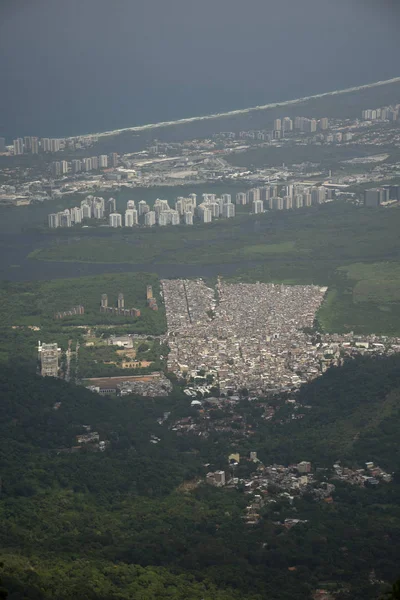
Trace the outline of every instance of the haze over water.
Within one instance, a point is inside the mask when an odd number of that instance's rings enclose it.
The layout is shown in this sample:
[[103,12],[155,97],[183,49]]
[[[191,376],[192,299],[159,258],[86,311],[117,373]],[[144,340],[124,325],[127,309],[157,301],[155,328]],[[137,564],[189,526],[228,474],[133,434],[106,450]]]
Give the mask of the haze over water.
[[400,6],[389,1],[361,0],[203,0],[147,0],[143,2],[128,0],[70,0],[66,2],[59,0],[2,0],[0,8],[0,136],[11,138],[24,135],[66,136],[218,112],[285,100],[390,78],[398,75]]

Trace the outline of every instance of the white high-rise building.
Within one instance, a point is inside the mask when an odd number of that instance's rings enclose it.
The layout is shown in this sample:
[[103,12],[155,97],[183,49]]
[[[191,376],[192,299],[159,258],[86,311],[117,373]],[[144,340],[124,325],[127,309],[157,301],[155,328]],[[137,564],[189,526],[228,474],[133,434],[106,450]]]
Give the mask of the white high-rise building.
[[262,213],[264,208],[262,200],[254,200],[252,203],[252,210],[253,214],[257,214]]
[[283,120],[282,125],[284,132],[292,131],[293,129],[293,122],[291,118],[287,117],[286,116]]
[[197,195],[195,193],[191,193],[190,195],[189,193],[189,199],[190,199],[193,206],[196,207],[197,203]]
[[143,200],[140,200],[138,204],[138,208],[139,216],[143,215],[149,212],[150,210],[150,208],[148,204]]
[[312,204],[312,199],[310,194],[306,193],[302,195],[303,201],[303,206],[310,207]]
[[98,219],[103,219],[104,217],[104,202],[102,203],[97,201],[97,198],[96,200],[92,206],[92,210],[93,218]]
[[78,224],[82,222],[82,209],[79,207],[73,207],[70,212],[71,214],[71,222],[75,224]]
[[50,152],[51,150],[51,146],[50,139],[48,138],[42,138],[41,141],[41,148],[43,152]]
[[106,155],[100,155],[98,158],[99,168],[107,168],[108,166],[108,156]]
[[91,158],[92,166],[92,170],[98,170],[99,166],[98,157],[96,156],[92,157]]
[[286,210],[292,209],[293,204],[293,200],[292,196],[285,196],[283,199],[283,208]]
[[[302,208],[303,206],[303,195],[296,195],[294,199],[294,204],[295,208]],[[311,196],[310,197],[311,199]]]
[[63,160],[61,161],[60,162],[60,171],[62,175],[68,173],[68,162],[64,160]]
[[240,192],[236,194],[236,204],[239,205],[243,205],[247,204],[247,197],[246,193],[242,192]]
[[136,208],[135,203],[135,201],[134,200],[131,200],[127,201],[127,210],[135,209]]
[[50,151],[53,152],[59,152],[60,150],[60,140],[58,139],[50,139]]
[[91,205],[87,203],[85,203],[81,205],[82,214],[82,218],[84,219],[89,218],[89,220],[92,216],[92,212]]
[[231,202],[231,194],[226,194],[226,193],[221,195],[221,198],[224,204],[230,204]]
[[145,224],[145,226],[150,227],[154,226],[156,222],[156,215],[155,211],[150,211],[141,214],[144,214]]
[[255,200],[260,200],[261,198],[261,193],[260,188],[255,188],[248,190],[247,195],[247,197],[248,203],[252,203]]
[[71,219],[71,215],[69,209],[65,209],[65,210],[59,213],[58,212],[59,218],[59,226],[62,227],[71,227],[72,224]]
[[158,199],[157,198],[154,204],[154,210],[156,214],[157,215],[158,215],[162,212],[170,210],[168,200]]
[[81,171],[82,167],[82,165],[81,160],[77,159],[73,159],[71,163],[72,167],[72,173],[75,174]]
[[158,215],[158,225],[161,226],[166,226],[170,224],[171,222],[171,217],[169,209],[168,211],[164,210],[165,211],[161,211]]
[[280,131],[282,128],[282,122],[280,118],[274,120],[273,129],[276,131]]
[[59,227],[59,217],[58,213],[53,213],[48,215],[48,224],[49,228],[55,228]]
[[212,220],[212,214],[211,210],[207,204],[201,204],[203,205],[199,205],[199,216],[202,222],[205,223],[210,223]]
[[186,211],[183,216],[184,216],[184,221],[185,225],[193,225],[193,213],[189,211]]
[[173,225],[179,225],[180,223],[180,215],[178,211],[176,210],[170,210],[170,224]]
[[137,209],[126,209],[125,214],[124,223],[125,227],[132,227],[138,223],[138,214],[136,210]]
[[82,161],[82,167],[84,171],[88,171],[92,170],[92,159],[90,158],[83,158]]
[[235,205],[233,204],[224,204],[223,207],[222,212],[222,216],[225,218],[231,218],[235,216]]
[[119,213],[111,213],[109,216],[109,225],[114,228],[122,227],[122,215]]
[[14,151],[14,155],[20,155],[24,153],[24,143],[22,138],[18,138],[13,141]]
[[220,204],[216,202],[212,202],[212,203],[205,205],[211,210],[212,216],[213,218],[217,218],[219,217],[221,212],[220,208]]

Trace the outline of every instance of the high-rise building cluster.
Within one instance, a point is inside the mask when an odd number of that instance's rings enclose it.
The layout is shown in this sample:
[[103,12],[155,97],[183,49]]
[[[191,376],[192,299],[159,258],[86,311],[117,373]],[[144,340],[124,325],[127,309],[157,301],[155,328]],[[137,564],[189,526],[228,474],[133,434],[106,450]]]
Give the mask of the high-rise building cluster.
[[76,224],[81,224],[84,219],[95,219],[99,220],[104,219],[106,215],[112,216],[116,209],[116,202],[115,198],[110,198],[106,200],[101,197],[95,197],[90,195],[81,201],[80,207],[73,207],[57,213],[48,214],[48,225],[50,228],[67,227],[71,227]]
[[287,116],[282,118],[276,118],[273,123],[273,130],[264,130],[256,131],[252,130],[248,131],[241,131],[239,134],[239,138],[247,138],[262,141],[268,141],[280,139],[295,131],[307,133],[314,133],[318,131],[324,131],[329,129],[329,120],[325,117],[318,120],[313,118],[309,118],[298,116],[293,119]]
[[302,185],[289,184],[283,187],[278,194],[278,185],[272,185],[250,189],[246,192],[240,192],[236,194],[236,205],[250,204],[253,214],[258,214],[263,212],[267,209],[272,210],[288,210],[298,208],[307,207],[324,203],[330,196],[331,192],[323,186],[315,186],[309,187]]
[[[389,187],[381,187],[377,188],[371,188],[364,191],[364,206],[371,208],[378,207],[382,204],[389,201],[391,196],[390,191],[391,191]],[[395,197],[398,198],[398,188]]]
[[76,305],[72,309],[65,311],[58,312],[54,314],[55,319],[62,319],[66,317],[75,315],[80,314],[84,314],[84,306],[80,305]]
[[117,300],[117,306],[109,306],[108,301],[108,294],[102,294],[101,297],[100,312],[108,314],[115,316],[125,316],[137,318],[141,316],[140,310],[136,308],[125,308],[125,301],[123,293],[119,293]]
[[394,106],[389,106],[373,109],[366,109],[362,111],[362,119],[369,121],[382,120],[393,121],[397,121],[399,116],[400,105],[398,104]]
[[63,161],[56,161],[51,164],[51,170],[53,178],[60,177],[69,173],[73,174],[77,174],[81,172],[87,172],[95,170],[95,171],[108,168],[109,164],[109,157],[106,155],[102,155],[80,159],[74,159],[71,161],[61,160]]

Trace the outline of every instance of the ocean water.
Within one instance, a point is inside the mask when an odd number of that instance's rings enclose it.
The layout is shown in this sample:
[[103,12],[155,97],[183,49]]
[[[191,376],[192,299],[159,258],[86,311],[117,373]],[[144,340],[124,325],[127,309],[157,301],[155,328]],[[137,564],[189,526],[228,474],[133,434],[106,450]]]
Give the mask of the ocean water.
[[369,83],[398,76],[400,4],[387,0],[263,0],[204,0],[197,2],[190,0],[148,0],[144,2],[97,0],[40,0],[22,3],[5,0],[0,3],[0,134],[8,139],[23,135],[68,136],[250,107]]

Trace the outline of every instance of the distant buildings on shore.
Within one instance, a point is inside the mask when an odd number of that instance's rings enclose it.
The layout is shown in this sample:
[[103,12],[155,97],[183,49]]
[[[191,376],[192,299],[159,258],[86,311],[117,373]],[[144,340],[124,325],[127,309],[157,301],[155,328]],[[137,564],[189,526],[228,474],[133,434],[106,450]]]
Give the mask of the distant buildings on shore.
[[140,225],[146,227],[176,225],[192,225],[196,222],[203,223],[210,223],[215,219],[223,218],[225,219],[234,218],[236,214],[236,205],[250,205],[252,214],[259,214],[267,210],[291,210],[321,204],[332,198],[332,191],[322,186],[308,186],[296,184],[280,185],[273,184],[250,189],[246,192],[237,192],[233,203],[231,194],[225,192],[218,198],[216,194],[208,193],[202,193],[201,202],[197,205],[197,195],[193,193],[186,197],[178,197],[173,208],[169,205],[169,201],[165,199],[156,199],[152,208],[143,200],[139,201],[137,207],[134,200],[128,200],[124,215],[116,211],[116,201],[113,197],[107,200],[101,197],[88,196],[81,202],[81,206],[48,215],[48,224],[49,228],[71,227],[89,219],[103,220],[108,216],[108,225],[113,228],[127,227],[131,228]]

